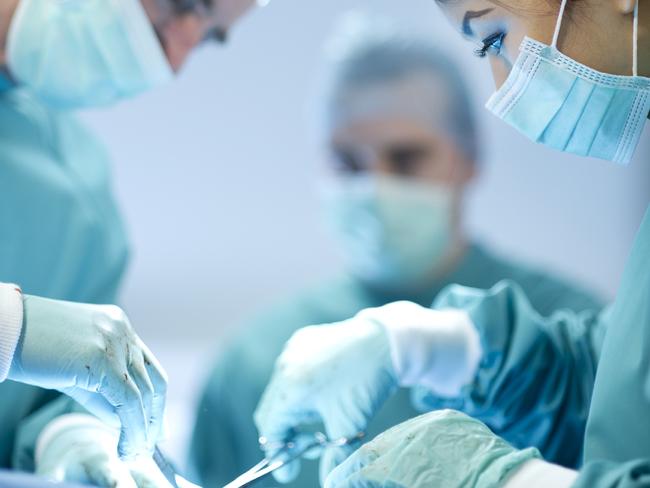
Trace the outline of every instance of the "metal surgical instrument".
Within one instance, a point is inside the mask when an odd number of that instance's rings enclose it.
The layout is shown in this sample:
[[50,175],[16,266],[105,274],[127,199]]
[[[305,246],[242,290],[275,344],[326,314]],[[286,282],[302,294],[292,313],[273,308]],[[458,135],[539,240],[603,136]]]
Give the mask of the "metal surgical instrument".
[[177,474],[176,470],[172,464],[167,459],[156,445],[152,456],[155,463],[159,469],[173,488],[201,488],[196,485],[186,480]]
[[308,436],[310,438],[301,443],[294,440],[283,442],[271,443],[265,438],[260,438],[260,447],[265,450],[272,450],[277,451],[271,457],[267,457],[231,482],[224,486],[224,488],[239,488],[247,486],[255,481],[265,477],[280,468],[298,459],[310,451],[317,448],[340,447],[347,445],[351,445],[360,442],[365,436],[365,432],[360,432],[351,437],[344,437],[337,439],[331,440],[324,434],[320,432],[306,434],[300,434],[301,437]]

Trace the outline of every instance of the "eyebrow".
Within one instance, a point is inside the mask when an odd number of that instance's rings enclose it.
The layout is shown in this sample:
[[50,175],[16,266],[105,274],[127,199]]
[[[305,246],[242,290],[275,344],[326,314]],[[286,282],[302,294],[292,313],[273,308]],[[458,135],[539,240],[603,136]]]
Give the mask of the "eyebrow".
[[464,16],[462,23],[462,30],[463,34],[470,37],[474,35],[473,31],[471,27],[471,20],[482,17],[495,10],[492,8],[482,10],[478,11],[467,11]]

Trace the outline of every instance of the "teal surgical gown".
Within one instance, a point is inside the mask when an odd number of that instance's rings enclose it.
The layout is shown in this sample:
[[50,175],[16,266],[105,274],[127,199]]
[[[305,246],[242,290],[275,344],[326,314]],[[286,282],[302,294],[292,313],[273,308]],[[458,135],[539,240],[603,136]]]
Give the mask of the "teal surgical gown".
[[[13,88],[0,74],[0,230],[0,282],[18,283],[26,293],[61,299],[92,303],[114,303],[119,286],[127,264],[128,244],[124,227],[111,190],[108,157],[102,145],[71,114],[52,111],[37,101],[26,90]],[[23,420],[57,395],[52,392],[6,381],[0,384],[0,467],[9,467],[17,429]]]
[[[364,308],[380,306],[403,298],[429,307],[438,293],[447,283],[460,283],[474,287],[487,288],[504,278],[516,280],[531,298],[536,308],[544,313],[566,308],[573,310],[600,308],[600,303],[592,296],[549,276],[500,259],[476,245],[470,247],[462,262],[443,282],[437,283],[423,292],[388,295],[371,290],[353,279],[345,277],[308,291],[289,302],[261,313],[253,323],[243,326],[240,334],[219,359],[205,388],[199,405],[191,444],[190,465],[195,479],[206,487],[220,487],[260,460],[261,455],[252,418],[254,410],[267,383],[275,360],[292,333],[305,325],[335,322],[349,318]],[[386,404],[369,428],[370,437],[420,413],[411,404],[408,391],[402,390]],[[303,465],[300,477],[290,486],[309,487],[318,485],[318,467],[316,461],[306,461]],[[548,430],[532,425],[521,425],[516,434],[521,438],[532,432],[531,440],[544,448]],[[546,454],[570,465],[576,465],[580,455],[579,451],[565,460],[560,453],[559,446],[552,445]],[[569,441],[578,447],[581,443],[586,412],[579,412],[582,416],[582,430],[572,432]]]
[[608,487],[637,488],[650,486],[650,211],[649,207],[633,248],[616,300],[607,318],[609,324],[602,349],[594,390],[585,439],[585,464],[575,488],[604,488]]
[[650,487],[650,211],[649,207],[634,245],[615,303],[598,314],[587,312],[558,311],[549,316],[542,316],[534,310],[521,288],[513,283],[503,282],[486,291],[453,286],[441,293],[434,306],[439,308],[454,307],[467,311],[481,336],[484,352],[475,381],[456,399],[443,401],[422,390],[416,390],[416,400],[430,408],[450,407],[463,410],[485,422],[496,431],[516,444],[518,432],[528,435],[546,431],[543,449],[549,460],[558,461],[547,453],[553,450],[566,455],[575,451],[575,444],[568,441],[584,428],[584,414],[588,416],[583,448],[585,460],[574,488],[633,488]]

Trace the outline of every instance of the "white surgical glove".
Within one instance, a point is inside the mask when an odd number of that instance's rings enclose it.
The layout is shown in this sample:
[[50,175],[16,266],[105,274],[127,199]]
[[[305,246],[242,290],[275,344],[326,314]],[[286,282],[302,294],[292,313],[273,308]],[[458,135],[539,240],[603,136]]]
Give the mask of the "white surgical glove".
[[[484,424],[462,413],[449,410],[442,410],[419,416],[389,429],[361,448],[330,474],[324,488],[425,488],[434,487],[457,488],[491,488],[502,487],[509,476],[527,462],[540,456],[536,449],[517,450],[491,432]],[[555,486],[551,483],[543,486]]]
[[[481,355],[478,334],[465,313],[456,310],[436,311],[408,302],[397,302],[379,308],[364,310],[352,319],[336,324],[307,327],[295,332],[277,361],[272,378],[255,413],[255,421],[261,436],[273,446],[290,439],[301,425],[322,422],[330,440],[353,436],[365,430],[370,420],[398,386],[425,385],[443,393],[453,394],[473,379]],[[345,446],[326,449],[321,459],[321,481],[358,446]],[[279,482],[289,482],[297,476],[300,464],[295,462],[274,473]]]
[[172,488],[151,457],[146,455],[138,456],[128,461],[121,460],[117,453],[117,447],[119,432],[103,423],[93,416],[85,414],[69,414],[57,418],[45,427],[37,442],[35,455],[36,473],[52,481],[59,482],[87,483],[101,487],[114,488]]
[[156,359],[136,334],[122,310],[115,306],[89,305],[25,296],[22,331],[13,358],[8,379],[50,389],[56,389],[70,396],[83,406],[106,422],[121,426],[119,454],[126,458],[143,453],[151,453],[162,431],[166,393],[166,374]]

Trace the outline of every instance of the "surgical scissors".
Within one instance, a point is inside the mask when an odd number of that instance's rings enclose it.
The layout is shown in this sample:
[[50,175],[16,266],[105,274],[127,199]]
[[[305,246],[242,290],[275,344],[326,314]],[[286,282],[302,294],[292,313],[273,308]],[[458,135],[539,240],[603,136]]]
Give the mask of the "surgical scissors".
[[154,461],[161,472],[170,484],[172,488],[200,488],[200,487],[186,480],[176,473],[176,470],[159,448],[156,445],[152,456]]
[[263,437],[260,438],[260,447],[265,450],[276,450],[275,454],[270,457],[267,457],[231,482],[224,486],[224,488],[239,488],[244,487],[266,476],[280,468],[298,459],[310,451],[317,448],[340,447],[347,445],[351,445],[361,441],[365,436],[365,432],[360,432],[351,437],[344,437],[337,439],[331,440],[324,434],[320,432],[298,435],[304,439],[306,435],[311,438],[303,442],[299,442],[295,439],[290,441],[284,442],[271,443]]

